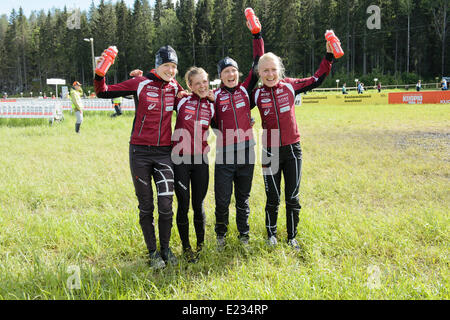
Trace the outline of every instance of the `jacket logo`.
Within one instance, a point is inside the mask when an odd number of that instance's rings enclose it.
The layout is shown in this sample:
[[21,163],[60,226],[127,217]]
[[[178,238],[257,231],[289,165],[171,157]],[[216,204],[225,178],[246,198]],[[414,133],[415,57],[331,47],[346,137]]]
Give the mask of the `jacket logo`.
[[245,106],[245,102],[240,102],[242,103],[238,103],[236,106],[236,109],[240,108]]
[[267,109],[264,111],[264,115],[267,116],[269,114],[270,110],[271,109]]
[[158,93],[152,92],[147,92],[147,95],[151,97],[158,97]]
[[192,115],[187,115],[186,117],[185,115],[185,120],[190,120],[192,117]]
[[222,101],[226,100],[230,97],[226,96],[225,96],[218,98]]
[[228,105],[227,105],[223,107],[222,108],[222,112],[225,112],[227,109]]
[[284,89],[280,88],[276,90],[276,93],[279,94],[283,92],[283,90]]
[[271,102],[271,99],[265,98],[263,99],[261,99],[262,104],[263,103],[266,103]]
[[286,112],[290,110],[290,106],[285,106],[287,107],[280,108],[280,113],[282,113]]
[[148,107],[148,110],[151,110],[155,108],[156,107],[156,103],[152,103],[154,104],[150,104]]

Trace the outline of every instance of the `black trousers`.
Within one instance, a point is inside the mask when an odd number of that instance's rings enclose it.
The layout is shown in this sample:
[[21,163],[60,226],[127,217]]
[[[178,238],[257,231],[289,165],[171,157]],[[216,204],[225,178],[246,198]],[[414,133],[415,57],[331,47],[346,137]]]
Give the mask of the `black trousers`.
[[114,104],[114,108],[116,113],[116,115],[122,115],[122,113],[121,104]]
[[182,163],[174,166],[175,186],[175,193],[177,197],[178,204],[176,220],[179,233],[183,248],[184,249],[191,248],[189,237],[189,220],[188,215],[190,198],[190,194],[192,190],[192,206],[194,214],[193,220],[197,241],[197,247],[201,247],[204,241],[205,235],[205,231],[206,217],[203,202],[208,190],[209,176],[209,167],[208,163],[203,162],[199,164],[195,164],[193,160],[189,164]]
[[263,175],[265,186],[267,199],[265,208],[266,222],[266,226],[268,237],[276,236],[277,232],[277,222],[281,191],[281,176],[283,173],[285,184],[286,218],[287,232],[288,239],[293,239],[297,234],[297,228],[299,220],[299,214],[301,207],[299,203],[299,191],[301,178],[302,156],[302,150],[299,142],[293,144],[280,147],[281,148],[263,148],[263,152],[262,156],[263,162]]
[[[234,157],[229,157],[228,160],[233,159],[233,161],[227,161],[223,159],[228,157],[225,153],[220,154],[216,157],[215,172],[215,183],[214,187],[216,208],[215,213],[216,218],[215,231],[218,236],[226,236],[229,222],[229,207],[234,186],[235,203],[236,213],[236,223],[240,236],[249,236],[249,228],[248,220],[250,212],[249,200],[254,169],[254,149],[253,146],[244,150],[234,151]],[[224,161],[217,162],[219,155]],[[238,160],[243,158],[243,162]]]
[[129,150],[131,172],[136,194],[139,204],[139,221],[149,253],[157,249],[153,214],[154,206],[154,202],[152,186],[152,177],[156,186],[157,193],[158,213],[158,223],[160,246],[161,250],[169,247],[169,242],[171,234],[173,213],[172,210],[172,205],[174,185],[174,176],[173,165],[171,159],[171,147],[158,147],[152,146],[130,145],[130,152]]

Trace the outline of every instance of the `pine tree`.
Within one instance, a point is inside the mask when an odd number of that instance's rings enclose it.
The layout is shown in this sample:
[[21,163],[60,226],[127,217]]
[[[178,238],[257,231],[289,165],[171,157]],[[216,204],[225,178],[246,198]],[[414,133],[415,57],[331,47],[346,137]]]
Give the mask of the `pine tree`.
[[212,31],[212,24],[211,0],[199,0],[197,4],[196,13],[196,23],[194,28],[194,32],[196,36],[196,43],[198,47],[198,52],[197,56],[199,61],[201,61],[201,66],[208,72],[214,71],[214,62],[209,58],[211,50],[210,50]]
[[155,26],[155,27],[159,27],[161,23],[161,18],[163,11],[163,9],[162,0],[156,0],[155,3],[153,19]]
[[[214,60],[216,63],[221,59],[228,55],[229,41],[229,34],[227,31],[229,24],[229,18],[231,14],[230,10],[230,0],[214,0],[212,22],[213,29],[212,34],[211,43],[215,52],[214,56]],[[212,74],[216,77],[218,76],[215,69]]]
[[187,68],[189,66],[196,65],[196,49],[194,32],[195,20],[195,7],[194,0],[180,0],[179,6],[177,14],[178,19],[181,24],[181,34],[184,40],[180,44],[178,47],[182,50],[183,54],[179,55],[179,67],[183,68]]

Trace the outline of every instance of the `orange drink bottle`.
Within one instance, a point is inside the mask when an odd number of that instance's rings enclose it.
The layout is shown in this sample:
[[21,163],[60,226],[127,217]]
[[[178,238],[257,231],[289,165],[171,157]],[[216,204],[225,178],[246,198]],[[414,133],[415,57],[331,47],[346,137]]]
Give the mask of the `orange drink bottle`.
[[252,8],[247,8],[244,10],[247,21],[250,23],[251,29],[252,34],[256,34],[260,32],[261,30],[261,25],[259,21]]
[[97,75],[104,77],[111,66],[113,64],[116,57],[118,53],[116,46],[110,46],[103,52],[102,57],[103,55],[103,60],[99,61],[96,67],[95,72]]
[[344,53],[341,47],[340,41],[335,34],[333,30],[327,30],[325,34],[325,39],[331,44],[333,52],[333,54],[335,58],[339,58],[343,56],[345,54]]

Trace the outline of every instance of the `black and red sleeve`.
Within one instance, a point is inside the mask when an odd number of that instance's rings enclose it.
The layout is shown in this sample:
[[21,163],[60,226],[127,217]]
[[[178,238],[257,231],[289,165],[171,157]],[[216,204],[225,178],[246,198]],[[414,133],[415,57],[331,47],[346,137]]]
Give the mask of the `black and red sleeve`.
[[333,59],[333,54],[328,52],[322,61],[320,65],[313,76],[311,77],[300,79],[291,79],[291,83],[293,86],[296,95],[300,93],[308,91],[313,89],[321,85],[324,80],[331,70]]

